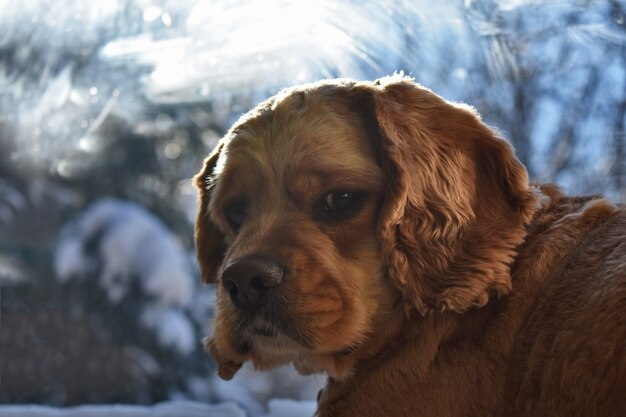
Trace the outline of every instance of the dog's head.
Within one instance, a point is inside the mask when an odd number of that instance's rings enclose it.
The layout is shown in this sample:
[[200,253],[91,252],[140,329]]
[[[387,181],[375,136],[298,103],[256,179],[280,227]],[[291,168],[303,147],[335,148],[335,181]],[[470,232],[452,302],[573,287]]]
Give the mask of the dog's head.
[[218,283],[214,334],[207,342],[224,378],[230,378],[244,361],[251,360],[261,369],[292,362],[302,371],[325,371],[338,377],[345,373],[351,354],[370,345],[405,313],[459,312],[486,304],[490,296],[508,293],[511,287],[510,265],[533,210],[535,198],[528,185],[526,171],[516,159],[509,145],[481,122],[476,113],[467,106],[449,103],[430,91],[399,75],[374,82],[329,81],[287,89],[243,116],[222,139],[195,179],[201,194],[196,227],[197,253],[204,281]]

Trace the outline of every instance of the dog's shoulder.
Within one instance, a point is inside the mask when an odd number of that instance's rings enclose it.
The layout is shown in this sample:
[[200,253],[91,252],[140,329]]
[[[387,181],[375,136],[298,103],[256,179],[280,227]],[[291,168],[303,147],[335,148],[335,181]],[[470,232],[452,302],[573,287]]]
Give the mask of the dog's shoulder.
[[[622,402],[626,386],[626,208],[612,203],[602,197],[572,198],[554,195],[558,200],[538,214],[545,223],[536,224],[521,261],[527,266],[526,289],[533,296],[516,336],[505,387],[502,415],[525,415],[611,416],[626,415],[626,405]],[[523,275],[518,265],[518,275]]]
[[615,204],[603,197],[597,195],[578,197],[565,196],[556,186],[544,185],[538,191],[538,206],[531,222],[527,226],[527,235],[524,242],[520,247],[511,271],[517,292],[531,293],[560,273],[564,269],[569,271],[581,269],[586,265],[593,265],[596,269],[605,263],[605,259],[614,256],[623,256],[624,248],[623,243],[626,239],[626,207]]

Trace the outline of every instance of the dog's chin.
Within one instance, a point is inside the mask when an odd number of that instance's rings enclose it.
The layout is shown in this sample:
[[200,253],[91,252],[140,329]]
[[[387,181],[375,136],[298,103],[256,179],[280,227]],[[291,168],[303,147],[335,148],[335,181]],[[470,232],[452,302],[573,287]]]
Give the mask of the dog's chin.
[[[251,360],[257,370],[267,370],[275,367],[293,363],[301,373],[329,372],[326,366],[319,366],[317,358],[327,358],[337,356],[344,356],[352,352],[357,344],[353,343],[339,350],[334,347],[326,347],[317,343],[315,335],[307,333],[304,328],[299,328],[291,322],[276,318],[272,321],[260,314],[240,319],[230,331],[222,332],[231,336],[221,341],[230,343],[229,349],[218,349],[224,351],[234,351],[242,354],[246,357],[242,361]],[[321,362],[326,363],[327,359]]]
[[265,370],[290,363],[296,361],[298,357],[310,351],[310,347],[298,337],[290,334],[278,324],[273,324],[259,318],[254,318],[242,327],[236,336],[230,342],[235,346],[245,346],[248,358],[252,361],[256,369]]
[[[268,336],[260,334],[256,334],[250,338],[251,350],[251,355],[258,368],[264,368],[278,364],[283,364],[291,362],[301,355],[308,351],[288,336],[278,332],[271,336]],[[269,364],[262,365],[263,362],[269,362]],[[259,360],[254,360],[255,358],[259,358]]]

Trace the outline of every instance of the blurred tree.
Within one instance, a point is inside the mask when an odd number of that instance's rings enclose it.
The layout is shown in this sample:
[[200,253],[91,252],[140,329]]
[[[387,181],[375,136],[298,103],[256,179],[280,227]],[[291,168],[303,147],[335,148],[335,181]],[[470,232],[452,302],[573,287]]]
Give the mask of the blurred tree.
[[467,17],[470,26],[483,43],[485,56],[472,71],[476,84],[486,86],[475,98],[487,119],[504,130],[532,177],[539,180],[559,183],[572,192],[585,193],[603,191],[615,198],[624,198],[624,101],[626,97],[625,47],[626,41],[623,4],[616,0],[603,1],[585,1],[574,4],[560,3],[540,5],[534,2],[520,2],[517,7],[504,7],[502,3],[493,1],[469,2]]

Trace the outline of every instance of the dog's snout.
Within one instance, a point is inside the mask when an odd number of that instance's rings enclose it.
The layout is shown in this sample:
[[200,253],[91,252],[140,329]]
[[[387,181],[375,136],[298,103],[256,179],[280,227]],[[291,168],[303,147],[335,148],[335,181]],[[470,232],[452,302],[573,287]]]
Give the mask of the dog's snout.
[[282,266],[276,262],[270,259],[258,257],[246,257],[231,264],[225,269],[222,275],[222,283],[235,305],[243,309],[253,311],[259,308],[263,304],[270,289],[279,285],[282,281],[284,272]]

